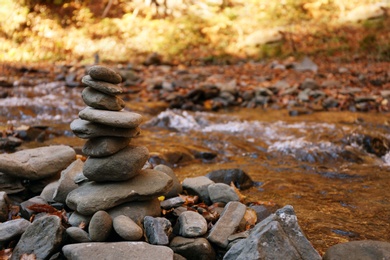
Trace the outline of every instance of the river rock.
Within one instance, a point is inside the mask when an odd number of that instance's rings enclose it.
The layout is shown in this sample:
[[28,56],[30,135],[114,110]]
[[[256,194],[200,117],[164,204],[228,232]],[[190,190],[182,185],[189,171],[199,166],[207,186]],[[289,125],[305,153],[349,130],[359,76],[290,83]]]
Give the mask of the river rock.
[[72,239],[76,242],[80,243],[84,243],[91,242],[91,240],[88,233],[84,230],[78,227],[70,227],[66,229],[66,232],[69,236]]
[[175,197],[168,199],[165,200],[160,203],[161,208],[168,210],[174,208],[176,208],[184,204],[185,203],[184,199],[179,196],[177,197]]
[[141,172],[129,181],[119,182],[103,183],[89,182],[70,192],[68,195],[66,202],[69,208],[76,210],[80,213],[85,215],[89,215],[101,210],[105,210],[126,202],[138,200],[148,200],[162,195],[172,186],[172,179],[167,175],[151,169],[141,170]]
[[117,95],[122,93],[123,91],[122,87],[119,86],[111,83],[102,81],[95,80],[94,81],[90,75],[87,75],[82,78],[82,83],[89,87],[90,87],[106,94],[113,95]]
[[57,188],[54,192],[53,197],[54,201],[64,203],[69,192],[77,188],[78,186],[74,181],[75,176],[76,176],[83,171],[83,167],[84,163],[79,159],[77,159],[77,160],[70,164],[66,169],[61,172],[61,176],[58,182],[58,184]]
[[116,137],[125,137],[130,138],[139,135],[140,131],[139,127],[133,128],[121,128],[104,125],[90,122],[90,121],[80,119],[76,119],[70,123],[70,127],[74,134],[78,137],[83,139],[87,139],[105,136]]
[[20,178],[17,178],[0,172],[0,190],[5,192],[9,195],[21,192],[25,190],[25,188],[22,184],[22,182]]
[[73,244],[64,246],[62,250],[64,254],[67,259],[77,260],[92,259],[128,259],[147,260],[156,259],[173,260],[173,251],[169,247],[152,245],[144,242],[116,242],[114,243],[85,243]]
[[3,222],[8,220],[8,216],[10,201],[8,197],[6,192],[2,191],[0,191],[0,222]]
[[168,245],[169,243],[169,236],[171,235],[172,231],[172,227],[170,222],[168,219],[159,217],[155,218],[148,216],[147,215],[144,219],[144,226],[145,234],[149,243],[155,245]]
[[89,106],[94,108],[99,109],[114,111],[118,111],[124,108],[125,107],[125,103],[121,98],[101,92],[90,87],[86,87],[82,92],[82,98],[85,104]]
[[131,138],[121,137],[101,136],[103,137],[98,137],[89,139],[84,145],[82,149],[82,151],[85,155],[93,157],[103,157],[115,154],[116,153],[126,147],[127,147],[131,140]]
[[9,241],[16,238],[25,232],[25,231],[31,224],[32,223],[22,218],[19,219],[16,219],[0,223],[0,242],[4,242]]
[[130,241],[135,241],[140,240],[143,236],[143,232],[142,228],[138,225],[130,218],[126,216],[122,215],[118,216],[113,219],[113,227],[116,233],[125,240]]
[[144,201],[136,201],[124,203],[109,210],[108,212],[113,219],[119,216],[123,215],[131,219],[141,227],[145,216],[159,217],[161,214],[160,201],[156,198],[153,199]]
[[120,74],[113,70],[107,67],[103,66],[96,65],[91,67],[87,70],[87,74],[89,74],[93,79],[108,82],[115,84],[118,84],[122,82],[122,78]]
[[229,202],[225,207],[220,217],[211,230],[207,238],[211,242],[219,246],[219,247],[226,248],[228,245],[228,237],[234,233],[237,229],[241,221],[245,214],[246,210],[246,206],[239,202]]
[[199,177],[188,178],[184,179],[182,183],[183,189],[187,191],[190,195],[198,195],[203,202],[207,204],[211,203],[208,191],[208,186],[214,183],[213,181],[208,178],[203,176],[199,176]]
[[59,183],[58,181],[54,181],[45,186],[43,190],[41,192],[39,196],[43,198],[46,201],[50,203],[55,202],[53,199],[54,194],[58,187]]
[[91,107],[87,107],[79,112],[79,117],[82,119],[101,124],[121,128],[136,128],[142,123],[143,119],[140,114],[123,110],[121,111],[111,111],[95,109]]
[[204,217],[198,213],[193,211],[187,211],[180,214],[180,215],[178,219],[179,229],[179,234],[184,237],[199,237],[203,235],[207,232],[207,223]]
[[48,205],[47,201],[43,198],[39,196],[35,196],[25,201],[20,204],[20,213],[22,217],[26,219],[30,219],[32,215],[32,214],[36,213],[34,211],[28,208],[29,207],[33,205]]
[[110,156],[104,157],[89,157],[84,164],[83,173],[89,180],[94,181],[100,182],[107,181],[123,181],[128,180],[132,178],[138,174],[144,165],[148,158],[149,152],[146,147],[138,146],[129,146]]
[[369,260],[386,259],[390,259],[390,243],[388,242],[369,240],[365,240],[361,241],[353,241],[345,243],[337,244],[328,248],[323,257],[323,260],[336,260],[340,259],[347,260],[353,260],[360,259]]
[[165,165],[161,164],[154,167],[154,170],[157,170],[163,172],[173,179],[173,183],[172,188],[165,194],[163,195],[167,198],[175,197],[176,196],[182,192],[182,186],[179,181],[176,175],[172,169]]
[[73,161],[76,159],[76,154],[73,148],[63,145],[52,145],[54,146],[49,146],[30,149],[20,151],[10,154],[0,154],[0,171],[14,177],[32,180],[38,180],[52,176],[58,173],[69,165]]
[[60,217],[55,216],[51,215],[40,218],[34,221],[26,230],[21,237],[19,241],[13,251],[12,255],[11,260],[19,260],[25,254],[29,255],[33,254],[35,257],[35,259],[49,259],[50,256],[60,250],[63,241],[64,229],[62,226]]
[[237,193],[235,192],[233,188],[228,185],[224,183],[216,183],[208,186],[208,190],[211,202],[213,203],[220,202],[227,203],[231,201],[239,201],[239,197]]
[[201,259],[202,260],[216,259],[214,250],[206,238],[186,238],[178,236],[173,238],[169,245],[169,246],[175,253],[179,254],[184,257],[188,260],[197,260]]
[[68,220],[68,222],[71,226],[75,227],[79,227],[81,225],[88,226],[90,221],[92,217],[92,215],[83,215],[79,213],[76,211],[74,211],[70,216]]
[[97,211],[92,217],[89,224],[88,230],[91,241],[98,242],[102,242],[107,240],[107,239],[110,235],[113,228],[113,222],[109,214],[105,211],[100,210],[102,211]]
[[212,171],[205,175],[208,178],[217,183],[224,183],[230,185],[233,181],[233,183],[237,188],[242,189],[247,189],[253,186],[255,184],[254,183],[250,177],[243,170],[235,168],[231,168],[233,169],[223,169]]

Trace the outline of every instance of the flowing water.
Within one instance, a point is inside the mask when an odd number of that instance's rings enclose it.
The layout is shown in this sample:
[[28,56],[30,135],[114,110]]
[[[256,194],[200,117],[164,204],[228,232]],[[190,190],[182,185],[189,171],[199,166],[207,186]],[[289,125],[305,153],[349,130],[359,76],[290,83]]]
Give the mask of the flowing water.
[[[390,182],[390,154],[389,150],[390,130],[390,120],[387,114],[339,112],[321,112],[294,117],[289,116],[287,111],[237,108],[216,113],[167,110],[165,104],[137,103],[129,101],[126,108],[142,113],[146,119],[141,136],[135,139],[133,143],[147,146],[153,159],[170,163],[180,180],[189,177],[204,175],[213,169],[240,168],[250,175],[257,185],[248,190],[242,191],[248,201],[279,207],[289,204],[295,208],[301,227],[316,249],[322,254],[328,247],[337,243],[355,240],[372,239],[390,242],[390,201],[388,193]],[[12,124],[15,128],[26,126],[46,126],[49,133],[43,142],[25,142],[22,148],[54,144],[68,144],[79,150],[85,141],[73,136],[69,128],[69,124],[84,106],[80,97],[81,88],[66,88],[55,82],[34,87],[14,87],[12,97],[0,99],[0,125],[3,129]]]

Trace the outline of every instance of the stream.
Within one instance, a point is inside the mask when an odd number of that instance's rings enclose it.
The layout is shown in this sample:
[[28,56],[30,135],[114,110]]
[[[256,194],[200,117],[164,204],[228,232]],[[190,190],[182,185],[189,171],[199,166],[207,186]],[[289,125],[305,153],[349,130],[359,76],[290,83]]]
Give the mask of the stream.
[[[246,200],[272,206],[276,208],[289,204],[293,206],[297,214],[299,223],[308,238],[317,250],[322,254],[332,245],[353,240],[373,239],[390,242],[390,199],[387,193],[390,185],[390,154],[388,145],[390,138],[390,121],[389,114],[341,112],[320,112],[291,117],[287,110],[274,110],[234,108],[217,112],[193,112],[167,109],[166,104],[154,103],[137,103],[128,100],[125,109],[141,113],[145,118],[141,135],[131,142],[149,148],[152,163],[166,163],[173,167],[180,181],[187,177],[202,176],[215,169],[239,168],[245,171],[258,185],[242,192]],[[61,82],[50,82],[28,87],[14,86],[12,96],[0,99],[0,129],[4,130],[12,126],[16,129],[28,126],[44,127],[46,136],[39,141],[24,142],[19,149],[23,149],[52,144],[67,144],[79,151],[85,141],[74,136],[69,128],[69,123],[77,117],[78,112],[85,106],[80,97],[82,89],[65,87]]]

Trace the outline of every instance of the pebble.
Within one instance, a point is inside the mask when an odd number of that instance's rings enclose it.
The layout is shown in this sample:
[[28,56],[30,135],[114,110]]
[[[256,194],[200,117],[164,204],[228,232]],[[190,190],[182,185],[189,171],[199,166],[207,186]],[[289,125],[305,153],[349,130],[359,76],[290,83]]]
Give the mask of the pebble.
[[7,221],[2,223],[0,223],[0,242],[5,242],[10,241],[16,238],[25,232],[25,231],[31,224],[32,223],[22,218],[19,219],[16,219]]
[[159,217],[155,218],[154,217],[146,216],[144,219],[144,228],[146,237],[148,242],[153,245],[168,245],[169,243],[169,236],[171,235],[172,231],[171,223],[168,219]]
[[103,157],[112,155],[123,149],[128,146],[131,140],[131,138],[122,137],[106,136],[102,136],[100,137],[92,138],[87,141],[84,145],[82,149],[82,151],[85,155],[93,157]]
[[234,186],[238,188],[244,190],[242,189],[247,189],[251,187],[253,187],[254,183],[248,174],[243,171],[243,170],[237,168],[234,168],[230,169],[223,169],[217,170],[210,172],[205,175],[207,177],[211,180],[216,183],[224,183],[228,185],[229,185],[233,182]]
[[186,211],[181,214],[178,219],[179,230],[179,234],[184,237],[199,237],[203,235],[207,232],[207,223],[204,217],[198,213],[193,211]]
[[92,217],[91,215],[83,215],[79,213],[76,211],[74,211],[70,216],[68,220],[68,222],[71,226],[76,227],[80,227],[78,226],[83,225],[88,226],[90,221]]
[[43,199],[49,203],[53,203],[54,202],[53,198],[54,194],[58,187],[59,183],[58,181],[54,181],[44,187],[44,188],[41,192],[39,196],[43,198]]
[[222,183],[216,183],[208,186],[209,196],[210,196],[210,200],[214,203],[218,202],[227,203],[231,201],[239,201],[239,197],[238,195],[232,187],[226,184]]
[[103,66],[96,65],[91,67],[87,70],[87,74],[89,74],[93,79],[108,82],[115,84],[118,84],[122,82],[122,78],[120,74],[113,70],[107,67]]
[[174,208],[176,208],[184,204],[185,202],[182,197],[179,196],[177,197],[170,198],[165,200],[160,203],[161,208],[168,210]]
[[106,241],[107,239],[110,235],[112,231],[113,227],[113,222],[109,214],[105,211],[97,211],[92,217],[89,224],[88,231],[91,241],[100,242]]
[[213,181],[208,178],[204,176],[200,176],[198,177],[188,178],[184,179],[182,183],[183,189],[187,191],[190,195],[198,195],[203,202],[209,205],[211,202],[208,191],[208,186],[214,183]]
[[136,201],[124,203],[111,209],[107,211],[113,219],[119,216],[123,215],[128,217],[136,223],[141,226],[145,217],[146,216],[159,217],[161,214],[160,201],[156,198],[152,199],[143,201]]
[[123,91],[122,87],[119,86],[114,84],[102,81],[95,80],[89,75],[87,75],[82,78],[82,83],[85,85],[103,93],[110,95],[117,95],[122,93]]
[[165,165],[161,164],[156,166],[155,165],[154,170],[155,170],[163,172],[172,178],[173,184],[171,188],[167,192],[167,193],[163,195],[167,198],[175,197],[176,196],[182,192],[182,186],[174,172],[171,168]]
[[120,98],[116,96],[114,96],[101,92],[90,87],[86,87],[82,92],[82,98],[85,104],[89,106],[97,109],[101,109],[113,111],[118,111],[124,108],[125,106],[125,102]]
[[80,243],[84,243],[91,242],[91,240],[88,233],[84,230],[78,227],[70,227],[66,229],[66,232],[69,236],[72,239],[76,242]]
[[119,236],[125,240],[130,241],[135,241],[140,240],[143,236],[143,232],[142,228],[138,225],[130,218],[124,215],[116,216],[113,220],[113,227],[115,231]]
[[58,184],[56,190],[54,191],[52,199],[57,202],[65,203],[66,199],[67,196],[69,192],[77,188],[78,186],[74,181],[75,176],[82,172],[83,167],[84,163],[79,159],[77,159],[77,160],[71,163],[66,169],[61,172],[61,176],[59,180],[58,179]]
[[175,253],[179,254],[184,257],[188,260],[207,259],[216,259],[216,255],[213,248],[207,239],[203,238],[186,238],[178,236],[173,238],[169,245],[169,246]]

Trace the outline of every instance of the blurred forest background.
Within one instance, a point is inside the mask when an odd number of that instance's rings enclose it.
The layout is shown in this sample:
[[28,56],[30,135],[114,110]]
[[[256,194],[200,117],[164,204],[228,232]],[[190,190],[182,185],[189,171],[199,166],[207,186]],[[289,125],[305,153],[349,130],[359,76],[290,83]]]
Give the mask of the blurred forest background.
[[0,0],[0,62],[21,62],[54,61],[92,63],[97,52],[102,62],[134,62],[143,60],[152,53],[157,53],[165,61],[173,64],[184,62],[195,64],[199,62],[232,62],[243,59],[256,59],[310,55],[339,56],[344,59],[352,60],[357,57],[367,57],[374,60],[390,60],[390,21],[389,17],[390,1],[358,0],[220,0],[99,0],[94,1],[62,0]]

